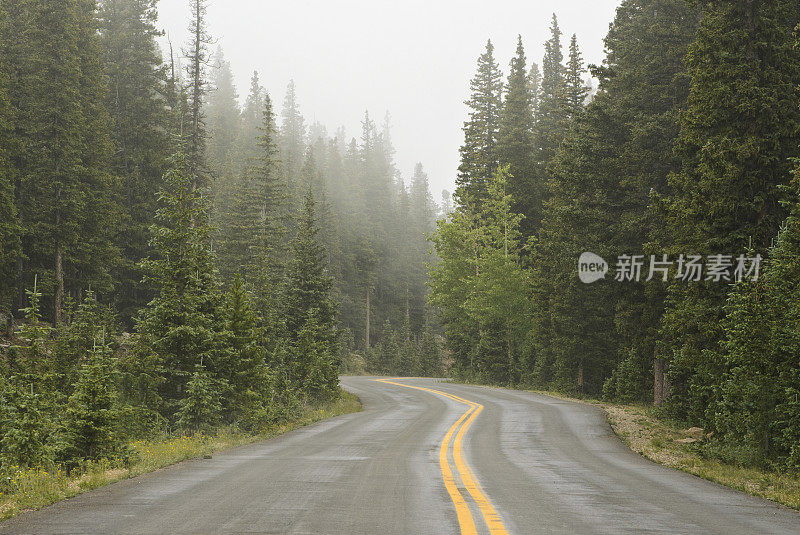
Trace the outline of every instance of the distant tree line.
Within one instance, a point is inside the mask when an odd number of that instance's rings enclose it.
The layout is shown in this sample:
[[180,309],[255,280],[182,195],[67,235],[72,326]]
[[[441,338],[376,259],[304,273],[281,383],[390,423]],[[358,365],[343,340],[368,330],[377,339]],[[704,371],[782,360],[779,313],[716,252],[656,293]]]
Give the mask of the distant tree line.
[[[800,371],[798,233],[800,130],[800,54],[796,41],[797,3],[779,0],[755,3],[723,0],[689,3],[679,0],[623,0],[605,41],[607,55],[602,65],[588,67],[600,84],[593,95],[585,83],[587,75],[574,35],[564,59],[561,31],[554,15],[541,66],[527,61],[521,40],[504,79],[489,41],[471,83],[470,118],[465,124],[455,211],[440,223],[433,238],[440,262],[431,269],[432,302],[437,306],[457,375],[466,379],[506,385],[527,385],[630,402],[655,401],[670,417],[704,428],[711,438],[707,451],[730,461],[781,468],[800,467]],[[675,265],[663,279],[619,282],[612,275],[590,285],[579,281],[577,260],[583,252],[594,252],[613,265],[621,255],[676,259],[683,255],[763,256],[759,279],[681,281]]]
[[[388,320],[396,331],[408,320],[413,338],[422,338],[426,329],[437,329],[427,307],[426,264],[430,247],[425,235],[434,230],[439,211],[430,191],[428,177],[420,163],[416,165],[409,180],[404,179],[394,163],[389,114],[378,125],[367,112],[362,119],[359,138],[348,137],[342,126],[330,135],[325,126],[318,123],[307,125],[301,113],[295,84],[290,81],[277,122],[274,155],[280,162],[275,178],[281,185],[285,206],[272,220],[287,220],[280,232],[291,236],[294,231],[291,215],[310,186],[317,202],[321,242],[325,247],[336,300],[340,303],[339,320],[352,350],[363,354],[381,340],[382,326]],[[212,58],[213,82],[208,96],[207,117],[209,132],[208,168],[214,178],[212,191],[214,211],[210,217],[219,230],[215,248],[218,254],[220,274],[228,281],[239,267],[247,264],[252,244],[241,237],[250,234],[240,219],[248,199],[253,197],[246,192],[253,177],[247,163],[258,153],[259,110],[269,98],[260,83],[258,74],[254,73],[243,108],[239,106],[230,65],[219,47]]]
[[0,470],[125,455],[125,442],[165,432],[212,432],[218,425],[233,425],[250,432],[299,415],[302,408],[339,397],[338,376],[344,362],[382,342],[378,328],[384,322],[403,327],[403,339],[423,354],[413,373],[440,373],[441,360],[433,323],[426,310],[425,232],[433,230],[437,211],[421,164],[407,187],[394,166],[388,124],[380,128],[365,115],[361,140],[346,140],[342,130],[330,138],[320,124],[306,128],[291,84],[279,119],[256,74],[241,108],[222,53],[211,54],[205,0],[189,2],[191,39],[180,53],[170,47],[165,59],[158,45],[157,0],[10,0],[0,4],[0,400]]

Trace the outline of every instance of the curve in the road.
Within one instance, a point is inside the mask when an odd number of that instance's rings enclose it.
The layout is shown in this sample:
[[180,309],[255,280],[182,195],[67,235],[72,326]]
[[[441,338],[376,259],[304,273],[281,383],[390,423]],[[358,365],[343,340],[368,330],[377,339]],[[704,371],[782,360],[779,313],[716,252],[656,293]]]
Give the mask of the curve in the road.
[[463,484],[480,510],[491,535],[507,535],[507,531],[499,515],[485,494],[462,455],[462,443],[464,436],[471,425],[483,408],[481,404],[443,391],[401,383],[388,379],[375,379],[379,382],[428,392],[448,398],[467,405],[468,409],[448,430],[440,446],[439,460],[445,486],[455,507],[459,524],[461,535],[470,535],[477,534],[477,530],[468,506],[456,485],[448,459],[448,452],[453,435],[460,426],[452,446],[453,459],[460,478]]
[[627,448],[612,431],[601,408],[528,392],[457,384],[434,379],[408,378],[394,379],[400,386],[375,381],[376,377],[342,377],[343,387],[359,396],[365,410],[314,424],[264,442],[252,444],[110,485],[0,523],[1,534],[84,535],[180,535],[260,533],[339,535],[438,535],[463,533],[451,497],[442,483],[441,457],[443,436],[445,465],[479,533],[491,533],[482,514],[490,503],[503,519],[491,527],[518,534],[677,535],[800,535],[800,514],[784,507],[648,461]]

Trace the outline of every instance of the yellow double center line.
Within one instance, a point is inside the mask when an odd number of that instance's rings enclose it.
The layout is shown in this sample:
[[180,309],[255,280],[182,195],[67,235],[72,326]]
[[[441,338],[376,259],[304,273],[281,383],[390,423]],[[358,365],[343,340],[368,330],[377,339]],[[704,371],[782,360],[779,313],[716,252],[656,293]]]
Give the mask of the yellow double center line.
[[452,454],[456,469],[462,482],[481,512],[491,535],[507,535],[507,532],[498,514],[487,498],[462,455],[462,441],[466,432],[483,408],[480,404],[443,391],[405,384],[386,379],[377,379],[377,381],[398,386],[420,390],[439,395],[467,405],[468,409],[448,430],[440,446],[439,455],[440,468],[443,476],[444,484],[454,504],[460,528],[461,535],[477,535],[477,529],[468,505],[458,488],[455,481],[448,457],[448,449],[455,433],[455,440],[452,445]]

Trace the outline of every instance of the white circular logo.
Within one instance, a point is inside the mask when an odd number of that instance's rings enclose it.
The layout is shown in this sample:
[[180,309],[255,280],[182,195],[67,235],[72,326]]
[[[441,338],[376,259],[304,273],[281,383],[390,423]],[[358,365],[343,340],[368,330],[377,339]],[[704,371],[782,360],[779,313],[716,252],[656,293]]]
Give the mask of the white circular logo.
[[580,280],[584,283],[592,283],[598,280],[603,279],[608,271],[608,264],[603,258],[591,252],[585,252],[581,254],[578,263],[578,272]]

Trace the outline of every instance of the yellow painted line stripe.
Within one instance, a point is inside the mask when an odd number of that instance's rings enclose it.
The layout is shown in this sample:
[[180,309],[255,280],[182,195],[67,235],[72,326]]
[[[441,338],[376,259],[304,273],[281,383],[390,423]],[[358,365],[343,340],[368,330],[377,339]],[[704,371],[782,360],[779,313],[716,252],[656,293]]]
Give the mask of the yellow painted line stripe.
[[[477,530],[469,508],[461,493],[456,486],[451,467],[447,457],[450,441],[455,431],[474,409],[474,407],[470,407],[448,430],[440,446],[439,455],[439,462],[445,487],[455,507],[461,535],[477,535]],[[421,387],[412,386],[381,379],[376,379],[376,381],[403,387],[412,388],[420,390],[430,391],[432,390]]]
[[457,488],[447,456],[450,441],[456,429],[467,417],[474,409],[471,407],[449,428],[441,444],[439,452],[439,461],[445,486],[453,502],[455,507],[460,528],[462,535],[477,535],[477,530],[469,508],[461,493]]
[[481,486],[473,476],[469,466],[462,456],[462,449],[461,445],[464,434],[478,415],[483,409],[482,405],[478,404],[477,407],[458,433],[453,448],[453,456],[460,473],[463,482],[468,491],[480,509],[489,529],[491,535],[508,535],[499,515],[483,492]]
[[507,535],[507,532],[498,514],[484,493],[480,485],[474,477],[468,464],[463,458],[461,444],[467,430],[483,409],[483,405],[449,393],[430,389],[424,389],[433,392],[438,393],[452,399],[478,407],[457,434],[453,450],[453,456],[464,484],[467,489],[480,509],[489,528],[491,535]]
[[483,405],[443,391],[437,390],[395,382],[387,379],[376,379],[376,381],[403,387],[421,390],[440,395],[471,406],[468,410],[447,432],[440,448],[440,464],[444,477],[446,486],[455,504],[461,527],[462,534],[476,533],[474,523],[465,502],[466,513],[469,517],[469,523],[465,524],[461,522],[462,516],[459,504],[448,486],[448,479],[459,501],[463,503],[463,498],[455,486],[447,456],[450,440],[454,431],[469,414],[469,417],[458,432],[453,447],[453,457],[462,482],[479,508],[489,529],[491,535],[508,535],[499,515],[496,511],[473,475],[468,463],[464,459],[462,453],[462,442],[467,430],[483,409]]

